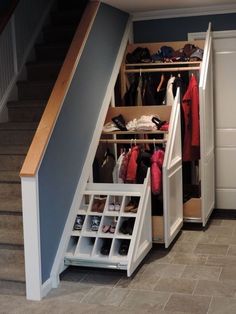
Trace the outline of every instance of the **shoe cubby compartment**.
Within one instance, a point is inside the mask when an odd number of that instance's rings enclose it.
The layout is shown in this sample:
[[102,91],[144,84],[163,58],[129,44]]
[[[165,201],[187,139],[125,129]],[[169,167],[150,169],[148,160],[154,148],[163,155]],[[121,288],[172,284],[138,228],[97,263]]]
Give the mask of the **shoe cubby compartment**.
[[92,197],[93,196],[89,195],[84,194],[81,201],[78,211],[78,214],[85,215],[88,211],[90,206],[91,206]]
[[79,243],[75,252],[75,255],[78,256],[79,254],[80,258],[88,258],[92,255],[93,247],[94,249],[94,244],[96,239],[95,237],[91,237],[81,236],[79,242]]
[[96,244],[95,244],[93,252],[93,258],[108,258],[110,254],[112,243],[112,238],[97,238]]
[[117,237],[131,238],[131,237],[133,233],[135,222],[135,217],[120,217],[119,222],[117,227],[117,231],[116,233]]
[[117,228],[118,216],[114,216],[110,215],[111,216],[106,215],[105,217],[104,215],[101,223],[101,227],[100,230],[99,235],[106,237],[112,237],[115,233],[117,230]]
[[121,210],[123,203],[123,196],[115,195],[109,195],[108,200],[107,206],[106,209],[106,213],[119,214],[119,213]]
[[81,214],[77,215],[74,223],[73,230],[73,234],[75,235],[79,235],[83,227],[86,217],[86,215],[79,215]]
[[91,234],[95,234],[96,235],[99,229],[101,222],[102,216],[98,214],[95,213],[95,215],[90,213],[89,216],[88,214],[84,223],[83,230],[83,235],[87,235],[87,236]]
[[[88,208],[83,226],[78,243],[75,249],[74,255],[65,256],[65,265],[72,265],[113,269],[121,269],[127,271],[127,277],[131,275],[152,247],[151,222],[151,204],[150,181],[150,172],[149,170],[143,184],[133,184],[87,183],[85,189],[82,193],[90,196],[89,208]],[[138,210],[136,213],[128,212],[124,212],[124,206],[134,199],[138,201]],[[98,231],[92,231],[91,228],[93,216],[97,216],[101,219],[99,224]],[[119,203],[120,207],[119,210],[108,210],[110,203]],[[103,200],[102,212],[92,211],[93,206],[96,211],[100,199]],[[120,229],[123,224],[129,224],[123,234]],[[108,230],[113,226],[112,233]],[[104,230],[103,232],[103,226],[107,226]],[[73,238],[73,232],[70,237]]]
[[78,236],[71,236],[68,244],[67,250],[66,252],[67,256],[74,256],[76,249],[78,244],[79,238]]
[[130,247],[131,240],[129,239],[115,239],[114,242],[111,253],[114,259],[118,260],[122,259],[127,260],[128,258],[129,253],[131,246]]
[[122,208],[122,212],[128,214],[136,214],[138,211],[140,199],[140,197],[136,196],[126,196],[124,202],[124,207]]
[[95,195],[94,195],[90,209],[91,212],[94,213],[98,213],[102,214],[104,212],[107,200],[107,196]]

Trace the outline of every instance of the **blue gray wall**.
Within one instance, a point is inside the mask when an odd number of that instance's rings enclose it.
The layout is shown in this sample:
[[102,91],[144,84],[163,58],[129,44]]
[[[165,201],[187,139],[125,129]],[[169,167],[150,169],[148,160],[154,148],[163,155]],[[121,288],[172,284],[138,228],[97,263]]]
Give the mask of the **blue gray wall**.
[[236,29],[236,13],[230,14],[209,15],[201,16],[197,16],[176,18],[160,19],[153,20],[139,21],[134,22],[134,41],[137,43],[170,41],[187,40],[187,34],[193,32],[203,32],[207,30],[209,22],[213,23],[212,24],[212,30],[215,31],[231,30]]
[[41,248],[42,270],[42,282],[45,282],[49,277],[68,214],[87,154],[104,97],[107,88],[122,39],[128,19],[127,14],[104,4],[101,4],[81,58],[58,120],[41,166],[39,172],[39,194],[40,216]]

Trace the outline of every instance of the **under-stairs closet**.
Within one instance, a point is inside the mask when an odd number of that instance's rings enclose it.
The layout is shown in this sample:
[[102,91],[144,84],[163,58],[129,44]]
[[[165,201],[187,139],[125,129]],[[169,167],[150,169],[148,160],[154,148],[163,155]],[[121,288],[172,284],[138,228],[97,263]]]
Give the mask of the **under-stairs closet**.
[[[103,145],[106,155],[111,153],[116,162],[119,156],[120,148],[124,147],[128,150],[136,145],[140,145],[144,148],[148,145],[155,151],[157,147],[163,149],[164,157],[161,169],[162,187],[161,191],[162,207],[157,216],[152,214],[156,206],[151,195],[152,183],[152,177],[149,168],[146,172],[146,178],[141,182],[126,183],[102,181],[97,180],[94,168],[85,189],[81,192],[82,196],[74,222],[65,255],[65,265],[75,265],[122,269],[126,270],[129,277],[144,257],[152,247],[152,242],[164,243],[166,248],[170,245],[182,227],[184,221],[200,222],[204,227],[214,207],[214,148],[213,125],[212,79],[211,52],[210,27],[205,41],[197,41],[192,43],[204,51],[202,61],[160,62],[139,62],[127,63],[126,56],[139,47],[148,48],[152,55],[163,46],[170,46],[179,51],[188,42],[177,42],[142,44],[128,44],[121,67],[115,90],[113,99],[104,119],[104,128],[98,144],[98,152]],[[123,101],[130,83],[128,76],[137,75],[141,77],[145,73],[167,73],[175,75],[185,73],[190,81],[192,74],[197,78],[199,89],[200,158],[197,163],[199,176],[198,183],[200,192],[199,197],[189,198],[187,202],[183,203],[183,174],[181,131],[181,103],[182,97],[180,88],[177,88],[175,97],[171,106],[161,103],[157,105],[151,103],[143,105],[130,104],[126,106]],[[166,122],[167,130],[157,127],[152,130],[126,129],[127,123],[148,115],[160,122]],[[127,210],[133,198],[139,199],[134,212]],[[132,230],[124,234],[124,226],[131,219]],[[118,129],[113,129],[109,131],[109,127],[114,127],[114,121]],[[126,242],[126,250],[122,250],[122,244]]]

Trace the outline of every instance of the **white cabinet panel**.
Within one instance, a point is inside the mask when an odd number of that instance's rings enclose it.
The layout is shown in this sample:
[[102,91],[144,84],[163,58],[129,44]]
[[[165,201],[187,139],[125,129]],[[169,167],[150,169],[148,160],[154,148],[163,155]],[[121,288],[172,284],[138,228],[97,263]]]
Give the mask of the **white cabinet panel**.
[[222,189],[217,189],[216,192],[216,196],[217,208],[224,209],[235,209],[236,207],[236,189],[226,189],[228,190]]
[[236,129],[216,129],[216,147],[236,147]]
[[236,51],[233,51],[229,53],[215,53],[214,60],[215,58],[215,65],[214,69],[215,77],[215,88],[214,86],[215,94],[215,112],[216,124],[217,128],[236,128],[236,108],[235,104],[236,94],[235,75],[236,71]]
[[[236,188],[236,148],[217,148],[216,151],[216,166],[217,170],[216,175],[216,184],[218,189],[224,188],[225,189],[229,189]],[[234,207],[236,208],[236,202]]]

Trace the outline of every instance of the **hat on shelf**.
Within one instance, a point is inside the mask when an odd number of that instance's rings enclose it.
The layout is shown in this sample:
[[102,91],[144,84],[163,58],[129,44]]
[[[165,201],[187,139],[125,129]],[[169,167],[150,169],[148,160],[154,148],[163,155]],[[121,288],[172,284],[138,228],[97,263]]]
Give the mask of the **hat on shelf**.
[[190,59],[194,59],[201,60],[203,59],[203,56],[204,50],[200,48],[197,49],[191,54]]

